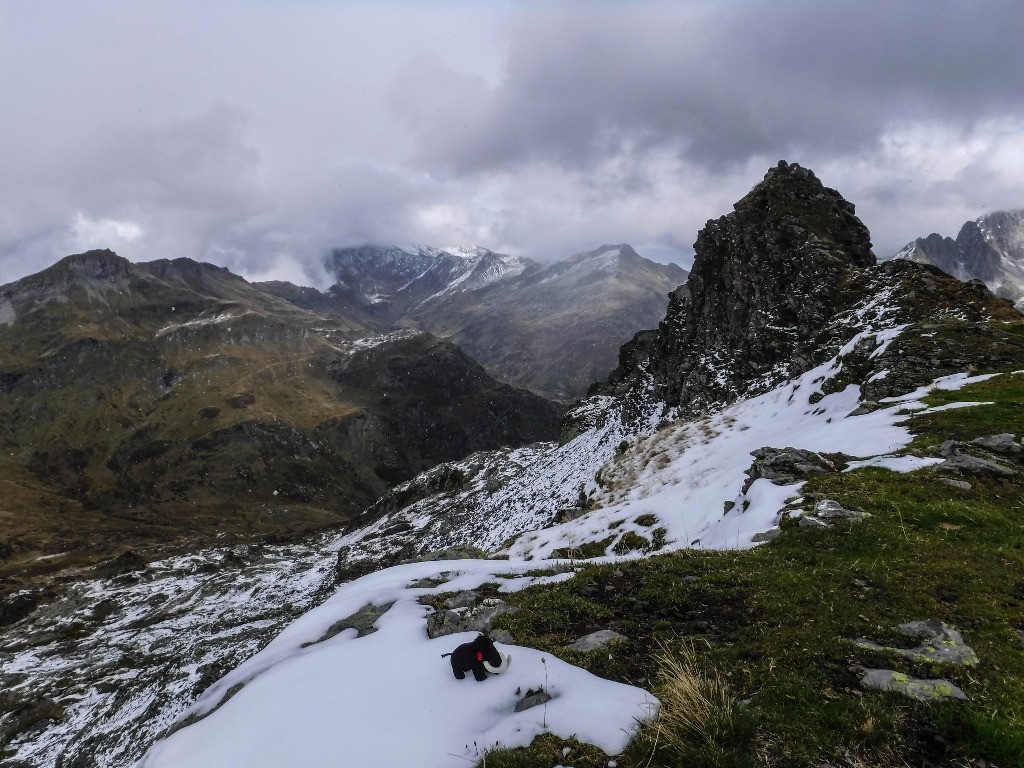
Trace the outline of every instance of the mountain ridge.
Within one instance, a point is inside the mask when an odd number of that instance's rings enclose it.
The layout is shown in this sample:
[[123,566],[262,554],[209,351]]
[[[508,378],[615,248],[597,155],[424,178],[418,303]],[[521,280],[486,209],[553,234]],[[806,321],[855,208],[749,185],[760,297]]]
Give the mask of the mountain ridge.
[[977,279],[983,281],[996,295],[1013,300],[1019,309],[1024,307],[1024,210],[991,212],[964,224],[955,238],[945,237],[935,233],[908,243],[893,258],[932,264],[961,280]]
[[[0,504],[1,569],[7,574],[27,563],[35,570],[53,569],[134,548],[169,545],[191,537],[207,543],[220,532],[242,536],[286,534],[338,524],[394,484],[432,465],[477,450],[553,436],[562,408],[534,395],[498,382],[454,345],[422,331],[382,335],[362,325],[358,316],[320,315],[267,293],[221,267],[182,260],[134,264],[107,250],[68,256],[45,271],[0,288],[0,305],[8,309],[0,326],[0,456],[7,496]],[[64,552],[57,560],[32,560]]]
[[413,252],[393,246],[364,246],[334,250],[327,267],[338,279],[326,292],[313,293],[280,284],[262,284],[262,288],[305,307],[328,312],[348,306],[357,307],[381,332],[410,327],[425,330],[452,341],[508,382],[566,403],[584,394],[593,381],[604,378],[614,365],[618,348],[639,326],[654,325],[663,315],[667,296],[688,274],[676,265],[664,265],[645,259],[626,244],[581,252],[547,265],[477,247],[458,249],[462,256],[443,249],[420,246]]

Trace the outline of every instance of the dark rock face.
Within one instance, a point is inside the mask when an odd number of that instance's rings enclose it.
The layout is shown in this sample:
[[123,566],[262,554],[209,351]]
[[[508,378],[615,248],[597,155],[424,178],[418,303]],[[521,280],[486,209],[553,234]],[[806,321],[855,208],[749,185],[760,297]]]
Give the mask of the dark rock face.
[[591,390],[595,394],[612,394],[636,385],[643,374],[650,372],[656,398],[685,412],[696,413],[749,392],[758,383],[780,380],[811,368],[821,357],[819,334],[828,321],[850,302],[846,292],[853,273],[875,263],[868,230],[854,213],[854,206],[799,165],[781,162],[727,215],[707,223],[695,243],[696,259],[685,288],[671,293],[668,311],[655,336],[639,334],[621,354],[619,367],[612,373],[609,384]]

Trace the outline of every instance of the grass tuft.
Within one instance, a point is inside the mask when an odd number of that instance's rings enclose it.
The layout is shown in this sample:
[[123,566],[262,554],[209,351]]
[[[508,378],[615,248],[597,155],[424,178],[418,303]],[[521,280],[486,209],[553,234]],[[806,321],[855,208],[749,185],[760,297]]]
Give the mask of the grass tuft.
[[692,640],[683,642],[675,653],[662,642],[656,660],[659,677],[657,693],[662,705],[655,727],[658,741],[662,742],[664,750],[676,753],[680,763],[724,768],[755,765],[756,727],[752,717],[732,696],[728,686],[714,668],[703,664]]

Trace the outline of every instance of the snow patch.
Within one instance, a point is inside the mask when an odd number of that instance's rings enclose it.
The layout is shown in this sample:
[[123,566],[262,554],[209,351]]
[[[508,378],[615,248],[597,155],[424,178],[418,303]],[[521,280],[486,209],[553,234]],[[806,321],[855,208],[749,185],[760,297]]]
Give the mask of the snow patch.
[[0,325],[13,325],[17,318],[17,314],[10,299],[4,299],[0,304]]
[[222,324],[241,317],[243,315],[237,315],[230,312],[223,312],[211,317],[199,317],[195,319],[181,323],[168,325],[156,332],[155,338],[159,338],[179,330],[194,330],[202,327]]
[[[643,720],[655,717],[659,702],[642,689],[606,680],[534,649],[499,645],[514,658],[508,671],[481,682],[455,679],[444,654],[475,636],[468,632],[429,640],[424,629],[427,609],[417,601],[422,595],[470,589],[490,580],[518,588],[534,582],[529,564],[494,561],[445,561],[397,566],[344,585],[332,598],[294,622],[261,652],[222,679],[201,697],[192,711],[207,717],[156,744],[142,764],[144,768],[220,768],[226,765],[245,765],[249,768],[318,768],[338,762],[361,766],[415,765],[424,768],[455,768],[481,760],[487,749],[527,745],[545,731],[591,743],[613,755],[623,750]],[[319,643],[328,627],[367,604],[383,605],[392,602],[392,606],[377,623],[378,631],[358,638],[350,630]],[[515,704],[529,688],[546,690],[553,698],[547,704],[515,713]],[[446,584],[428,589],[409,586],[443,573],[452,576]],[[241,682],[244,686],[219,707],[228,691]]]
[[867,467],[877,467],[887,469],[894,472],[907,473],[938,464],[943,462],[944,458],[932,457],[918,457],[910,455],[904,456],[877,456],[864,460],[850,462],[844,471],[848,472]]

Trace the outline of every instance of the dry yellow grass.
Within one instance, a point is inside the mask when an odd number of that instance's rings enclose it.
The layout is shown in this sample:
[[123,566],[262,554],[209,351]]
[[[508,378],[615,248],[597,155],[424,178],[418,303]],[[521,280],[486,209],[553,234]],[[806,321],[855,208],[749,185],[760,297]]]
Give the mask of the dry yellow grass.
[[663,643],[656,659],[661,683],[658,689],[658,695],[662,705],[658,721],[660,736],[672,747],[682,751],[717,746],[735,730],[736,706],[725,683],[714,670],[709,670],[701,664],[693,641],[684,642],[676,652]]

